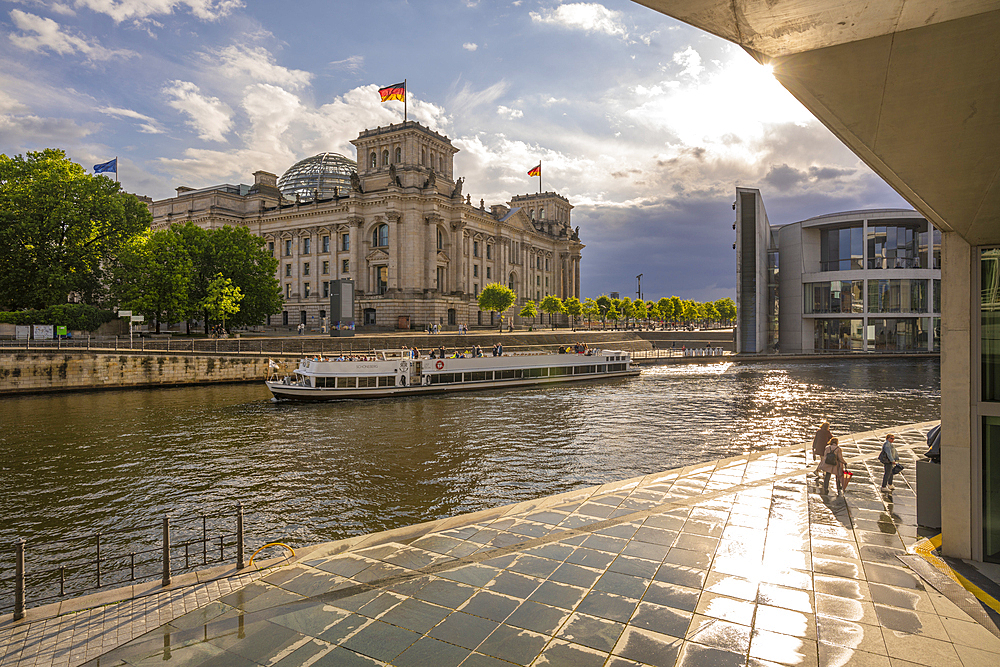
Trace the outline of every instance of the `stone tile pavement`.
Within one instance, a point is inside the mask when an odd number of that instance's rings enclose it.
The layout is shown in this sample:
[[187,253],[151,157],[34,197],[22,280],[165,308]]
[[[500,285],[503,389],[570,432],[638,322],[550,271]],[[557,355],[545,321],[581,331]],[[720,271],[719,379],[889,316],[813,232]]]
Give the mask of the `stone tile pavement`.
[[[844,497],[820,495],[803,447],[769,450],[314,548],[294,563],[155,628],[123,638],[126,642],[85,663],[90,666],[161,664],[305,666],[346,665],[447,666],[556,665],[586,666],[667,665],[1000,665],[1000,639],[963,609],[963,601],[940,593],[900,560],[917,541],[913,459],[923,451],[928,423],[896,429],[906,469],[890,495],[880,493],[881,467],[876,458],[885,430],[840,438],[854,477]],[[32,629],[17,638],[0,634],[4,665],[80,664],[18,655]]]
[[[0,616],[0,667],[17,666],[63,667],[82,664],[192,611],[203,607],[271,573],[275,567],[266,567],[259,570],[248,569],[233,575],[196,583],[200,577],[189,575],[175,577],[176,584],[169,589],[125,600],[115,599],[113,603],[101,601],[120,597],[121,590],[110,591],[42,608],[29,609],[25,621],[13,622],[11,614]],[[135,587],[143,592],[158,590],[158,584]]]

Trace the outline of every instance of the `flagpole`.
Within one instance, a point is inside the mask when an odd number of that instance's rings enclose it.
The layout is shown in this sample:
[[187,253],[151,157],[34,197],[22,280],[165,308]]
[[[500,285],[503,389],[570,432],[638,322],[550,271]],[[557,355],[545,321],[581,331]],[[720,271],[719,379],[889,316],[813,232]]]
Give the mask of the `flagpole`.
[[407,106],[408,102],[407,85],[407,81],[404,77],[404,123],[407,122]]
[[539,163],[539,194],[541,194],[542,190],[542,177],[541,160]]
[[118,156],[116,156],[115,161],[115,163],[116,183],[119,183],[118,162],[117,164]]

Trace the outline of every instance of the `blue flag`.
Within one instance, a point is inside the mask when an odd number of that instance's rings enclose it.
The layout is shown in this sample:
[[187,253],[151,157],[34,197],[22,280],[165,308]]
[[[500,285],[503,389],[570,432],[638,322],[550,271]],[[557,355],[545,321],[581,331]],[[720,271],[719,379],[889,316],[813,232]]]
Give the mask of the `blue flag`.
[[112,172],[117,173],[117,158],[112,160],[105,163],[94,165],[93,169],[95,174],[101,173]]

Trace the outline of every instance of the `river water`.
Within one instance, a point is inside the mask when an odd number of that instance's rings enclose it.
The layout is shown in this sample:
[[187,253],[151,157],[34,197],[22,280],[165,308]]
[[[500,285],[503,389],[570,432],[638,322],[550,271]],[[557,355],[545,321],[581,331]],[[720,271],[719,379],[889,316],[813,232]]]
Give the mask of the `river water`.
[[238,500],[245,505],[248,545],[278,540],[297,546],[371,532],[538,497],[689,464],[806,440],[824,418],[830,421],[835,435],[939,418],[939,361],[847,359],[809,362],[650,366],[638,378],[527,389],[440,396],[314,404],[275,402],[262,384],[250,384],[11,397],[0,401],[0,579],[8,574],[9,546],[20,536],[32,545],[113,529],[147,530],[163,517],[230,512]]

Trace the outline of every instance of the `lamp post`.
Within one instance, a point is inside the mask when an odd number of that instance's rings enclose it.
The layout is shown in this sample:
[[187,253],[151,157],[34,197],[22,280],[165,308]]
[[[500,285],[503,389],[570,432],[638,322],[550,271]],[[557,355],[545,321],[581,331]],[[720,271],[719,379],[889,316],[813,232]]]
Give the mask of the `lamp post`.
[[642,299],[641,284],[641,279],[643,275],[642,273],[641,273],[637,275],[637,295],[640,301],[644,299]]

